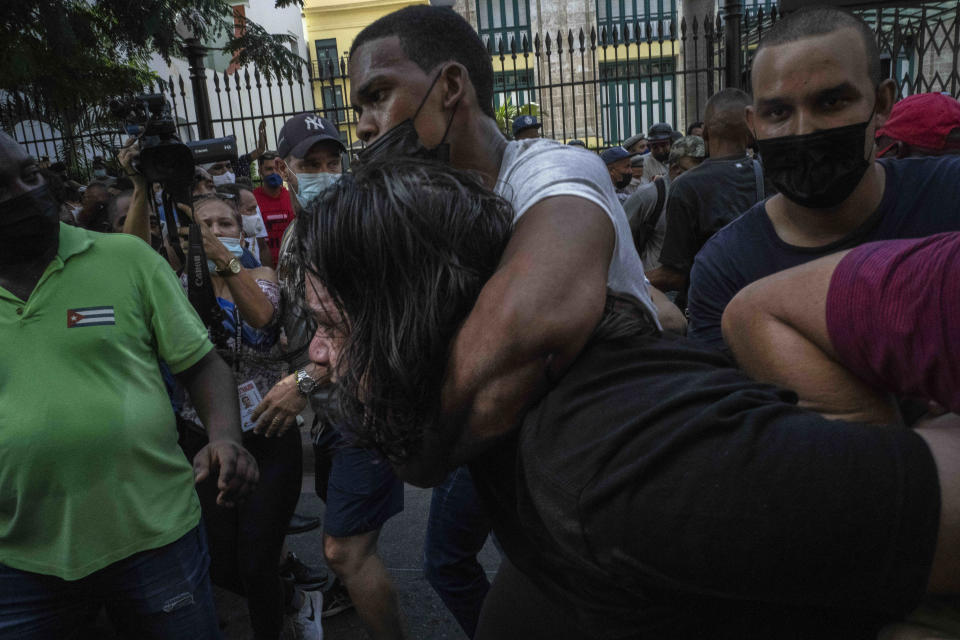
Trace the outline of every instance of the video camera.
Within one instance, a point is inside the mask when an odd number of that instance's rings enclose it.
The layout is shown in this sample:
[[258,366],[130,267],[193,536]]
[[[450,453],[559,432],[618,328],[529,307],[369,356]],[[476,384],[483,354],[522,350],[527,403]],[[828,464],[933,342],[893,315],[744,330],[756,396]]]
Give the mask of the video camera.
[[111,113],[125,123],[124,132],[140,137],[140,156],[134,168],[142,174],[148,182],[160,182],[165,188],[190,186],[194,175],[193,165],[229,160],[235,162],[238,157],[235,136],[231,136],[183,143],[177,135],[177,126],[171,114],[170,106],[163,94],[143,94],[122,100],[112,100],[109,105]]
[[201,232],[195,220],[190,221],[189,246],[186,256],[181,248],[176,231],[183,213],[178,204],[189,205],[195,165],[229,160],[235,163],[238,157],[235,136],[182,143],[177,134],[177,125],[171,113],[170,105],[163,94],[143,94],[121,100],[112,100],[109,105],[112,114],[124,122],[123,132],[139,138],[140,157],[134,161],[133,168],[141,174],[148,183],[160,183],[163,188],[163,208],[170,244],[188,274],[188,297],[204,322],[217,337],[217,343],[225,342],[222,326],[222,312],[215,298],[206,261]]

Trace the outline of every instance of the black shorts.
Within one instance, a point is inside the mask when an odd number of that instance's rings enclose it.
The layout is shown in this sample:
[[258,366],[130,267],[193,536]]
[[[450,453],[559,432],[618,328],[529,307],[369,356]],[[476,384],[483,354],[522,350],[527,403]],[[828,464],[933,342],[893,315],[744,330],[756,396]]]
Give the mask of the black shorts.
[[637,337],[590,345],[556,386],[526,417],[516,438],[472,466],[479,489],[495,516],[495,530],[510,560],[564,607],[577,612],[584,635],[608,638],[649,637],[869,637],[880,624],[909,612],[923,597],[936,542],[940,497],[935,464],[924,441],[908,429],[860,425],[828,420],[795,406],[794,394],[750,381],[718,353],[668,338]]
[[325,491],[324,531],[327,535],[342,538],[365,534],[380,529],[389,519],[403,510],[404,500],[403,482],[396,475],[391,465],[374,451],[347,444],[335,427],[327,426],[319,436],[316,445],[319,450],[330,456],[329,476]]

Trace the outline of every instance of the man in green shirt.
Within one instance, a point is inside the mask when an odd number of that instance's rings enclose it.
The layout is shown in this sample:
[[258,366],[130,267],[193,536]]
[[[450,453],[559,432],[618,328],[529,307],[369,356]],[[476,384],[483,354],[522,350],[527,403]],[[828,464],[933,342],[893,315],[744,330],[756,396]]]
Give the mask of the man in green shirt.
[[[105,235],[59,224],[56,204],[36,164],[12,138],[0,132],[0,637],[37,638],[69,636],[104,603],[123,636],[162,638],[219,638],[210,592],[207,555],[193,483],[219,471],[219,502],[228,507],[249,492],[257,480],[256,463],[240,444],[239,407],[233,375],[212,348],[205,329],[168,265],[140,239],[120,234]],[[164,360],[187,389],[209,432],[211,443],[196,455],[192,469],[178,447],[175,420],[157,361]]]

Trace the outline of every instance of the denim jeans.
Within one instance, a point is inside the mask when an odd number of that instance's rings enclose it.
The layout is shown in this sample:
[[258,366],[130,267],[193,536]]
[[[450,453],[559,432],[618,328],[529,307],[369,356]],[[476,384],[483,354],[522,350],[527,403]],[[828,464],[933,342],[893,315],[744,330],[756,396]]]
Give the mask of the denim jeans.
[[0,564],[0,637],[22,640],[46,640],[50,638],[76,638],[87,624],[94,620],[101,606],[106,606],[108,615],[122,637],[150,640],[217,640],[220,636],[208,572],[209,560],[203,528],[198,526],[176,541],[159,548],[137,553],[78,580],[68,581],[52,576],[22,571]]
[[482,548],[491,529],[491,521],[482,507],[467,467],[460,467],[451,472],[445,481],[433,490],[424,551],[424,570],[426,578],[468,636],[472,638],[476,629],[484,599],[491,586],[483,568],[477,560],[477,555]]

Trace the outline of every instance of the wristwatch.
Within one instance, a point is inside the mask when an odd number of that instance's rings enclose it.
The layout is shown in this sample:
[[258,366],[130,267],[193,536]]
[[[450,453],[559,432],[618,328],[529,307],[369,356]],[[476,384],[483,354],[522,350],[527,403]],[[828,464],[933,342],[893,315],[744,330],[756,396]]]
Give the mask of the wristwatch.
[[232,257],[225,267],[216,271],[222,275],[234,275],[239,274],[242,269],[242,266],[240,262],[236,257]]
[[314,390],[317,385],[317,381],[313,378],[303,369],[298,369],[295,374],[296,385],[300,393],[305,396],[309,395]]

